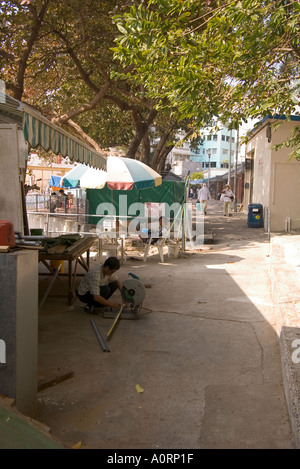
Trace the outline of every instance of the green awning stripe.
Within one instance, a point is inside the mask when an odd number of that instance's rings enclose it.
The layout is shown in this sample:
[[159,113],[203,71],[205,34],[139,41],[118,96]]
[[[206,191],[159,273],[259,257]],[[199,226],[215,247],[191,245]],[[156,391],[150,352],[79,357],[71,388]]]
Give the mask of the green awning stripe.
[[69,156],[69,158],[78,162],[83,163],[95,168],[106,170],[106,158],[80,141],[41,116],[32,115],[31,112],[24,111],[23,130],[26,141],[28,141],[33,149],[39,145],[46,151],[52,150],[56,154],[60,153],[64,157]]

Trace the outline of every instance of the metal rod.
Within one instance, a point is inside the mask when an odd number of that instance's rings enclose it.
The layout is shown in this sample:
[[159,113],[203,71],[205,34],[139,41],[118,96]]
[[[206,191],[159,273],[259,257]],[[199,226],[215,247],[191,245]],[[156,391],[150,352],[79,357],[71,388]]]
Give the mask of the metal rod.
[[107,337],[108,339],[111,335],[119,319],[122,312],[123,306],[121,306],[121,307],[115,318],[115,319],[108,333],[107,332]]
[[93,319],[90,319],[91,323],[93,327],[99,342],[103,350],[103,351],[107,352],[111,351],[110,350],[105,341],[101,333],[98,328]]
[[54,269],[54,274],[42,300],[41,301],[39,306],[39,310],[40,310],[44,303],[55,281],[57,277],[62,266],[62,264],[60,264],[58,268]]
[[46,236],[40,235],[41,236],[35,235],[24,235],[16,234],[16,238],[18,238],[22,240],[36,241],[43,240],[47,237]]

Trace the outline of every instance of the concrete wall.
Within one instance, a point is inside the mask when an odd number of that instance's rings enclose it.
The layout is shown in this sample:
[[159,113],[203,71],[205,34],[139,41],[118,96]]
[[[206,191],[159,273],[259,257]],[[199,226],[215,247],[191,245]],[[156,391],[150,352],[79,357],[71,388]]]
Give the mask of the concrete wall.
[[[278,231],[281,232],[285,230],[286,220],[290,217],[290,229],[300,229],[300,207],[299,200],[300,178],[300,162],[294,159],[290,160],[289,155],[291,149],[284,147],[276,151],[274,146],[286,140],[290,134],[290,132],[297,122],[291,121],[289,122],[282,120],[280,126],[275,129],[271,124],[271,143],[266,137],[266,130],[268,123],[274,123],[274,120],[270,119],[254,134],[247,146],[247,158],[254,154],[253,187],[253,192],[252,203],[261,203],[264,207],[264,215],[265,227],[267,230],[267,221],[268,209],[270,212],[270,231],[274,232]],[[249,202],[249,196],[250,188],[245,191],[245,211]],[[250,183],[250,171],[246,171],[245,182]]]
[[5,345],[5,360],[0,361],[0,393],[15,399],[17,410],[31,417],[36,417],[37,394],[38,335],[38,251],[20,250],[5,254],[0,254],[0,339]]
[[250,170],[246,172],[245,181],[250,186],[251,184],[251,175],[253,178],[253,185],[252,200],[250,200],[250,187],[244,192],[246,193],[245,202],[245,209],[247,209],[249,203],[258,203],[263,205],[264,209],[264,213],[265,227],[266,225],[266,208],[269,207],[270,179],[271,163],[272,153],[271,144],[266,137],[266,126],[252,138],[247,146],[247,158],[253,158],[253,164],[252,175]]
[[0,176],[0,219],[13,222],[15,231],[24,233],[22,203],[22,195],[20,178],[23,170],[25,171],[25,156],[26,147],[22,130],[18,130],[17,125],[11,124],[4,124],[0,126],[0,163],[1,167]]
[[[291,229],[300,229],[300,205],[299,201],[300,185],[300,162],[294,159],[289,159],[290,148],[284,147],[276,152],[274,149],[272,152],[272,165],[270,179],[271,184],[270,191],[271,231],[284,231],[285,227],[285,221],[290,218]],[[287,138],[291,130],[297,123],[295,122],[286,122],[273,132],[272,140],[272,144],[275,145],[280,143]]]

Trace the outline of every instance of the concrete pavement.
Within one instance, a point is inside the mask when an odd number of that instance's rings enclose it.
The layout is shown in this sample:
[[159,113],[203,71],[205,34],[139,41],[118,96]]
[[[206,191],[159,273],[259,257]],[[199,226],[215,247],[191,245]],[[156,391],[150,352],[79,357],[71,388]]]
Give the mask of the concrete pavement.
[[[282,245],[277,249],[277,237],[273,237],[271,244],[262,228],[247,228],[247,216],[235,212],[232,218],[223,217],[220,202],[211,202],[208,207],[208,219],[216,235],[214,244],[175,259],[168,259],[162,264],[157,253],[144,264],[140,259],[125,261],[118,275],[124,280],[130,272],[136,273],[147,287],[142,316],[137,320],[121,320],[109,343],[110,353],[103,352],[91,327],[90,316],[83,311],[83,306],[77,301],[72,309],[67,304],[67,299],[56,296],[65,292],[65,278],[60,277],[55,286],[55,297],[48,298],[39,317],[39,380],[46,380],[63,373],[74,372],[74,377],[42,391],[38,394],[38,420],[49,426],[56,438],[69,448],[79,442],[83,448],[135,449],[268,448],[297,448],[297,401],[293,400],[297,389],[295,380],[296,366],[292,373],[282,372],[281,359],[284,344],[283,363],[290,366],[290,329],[297,329],[295,322],[278,324],[278,318],[284,316],[283,306],[296,299],[297,281],[293,295],[290,283],[288,263],[293,260],[295,272],[298,266],[291,249],[284,253],[285,269],[279,268],[283,258]],[[112,319],[92,316],[104,336],[111,326]],[[41,296],[48,283],[44,277],[41,281]],[[281,295],[284,288],[289,290],[289,296]],[[142,388],[144,392],[137,392],[136,384]]]
[[284,234],[272,235],[270,241],[270,275],[272,290],[272,295],[276,312],[276,322],[280,348],[284,386],[289,414],[296,447],[300,449],[300,268],[300,232],[292,232]]

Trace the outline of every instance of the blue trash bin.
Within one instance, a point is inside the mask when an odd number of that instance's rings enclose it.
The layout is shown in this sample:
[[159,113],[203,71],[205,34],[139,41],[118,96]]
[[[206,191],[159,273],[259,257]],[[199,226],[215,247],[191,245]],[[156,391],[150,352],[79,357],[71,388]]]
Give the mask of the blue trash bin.
[[263,208],[262,204],[257,204],[253,203],[248,205],[248,227],[258,228],[264,226],[263,212]]

